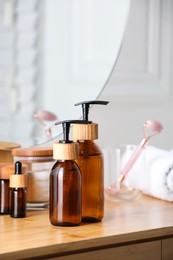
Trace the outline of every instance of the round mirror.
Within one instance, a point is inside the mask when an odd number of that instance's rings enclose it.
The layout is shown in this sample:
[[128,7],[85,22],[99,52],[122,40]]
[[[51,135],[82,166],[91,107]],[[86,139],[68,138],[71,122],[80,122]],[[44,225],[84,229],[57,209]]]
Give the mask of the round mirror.
[[[48,111],[56,115],[57,120],[74,119],[81,117],[81,112],[80,108],[74,106],[75,103],[85,100],[96,100],[106,85],[118,57],[129,12],[130,0],[46,0],[42,1],[38,0],[18,0],[17,6],[13,6],[18,16],[13,34],[18,35],[12,40],[13,57],[12,64],[18,57],[16,53],[23,45],[15,42],[14,41],[18,36],[24,26],[24,21],[29,20],[27,29],[32,23],[34,28],[38,28],[32,33],[37,35],[37,56],[34,60],[34,64],[37,64],[37,80],[33,81],[35,92],[32,93],[32,100],[27,105],[26,113],[18,100],[18,109],[13,109],[16,93],[25,96],[31,95],[30,89],[12,88],[8,92],[8,100],[12,109],[7,109],[4,129],[10,128],[9,135],[4,137],[0,131],[0,139],[18,142],[24,146],[33,145],[45,142],[50,137],[45,135],[45,129],[35,117],[34,119],[34,113],[39,110],[44,111]],[[29,124],[29,120],[33,122],[30,132],[30,141],[26,142],[24,136],[27,131],[21,125]],[[58,135],[63,131],[59,128],[53,128],[51,138]],[[13,130],[16,123],[18,126],[18,132],[15,136]],[[45,120],[44,125],[50,127],[52,122]],[[13,79],[19,72],[19,70],[13,70]],[[1,110],[0,118],[4,117],[4,110]],[[14,85],[20,84],[20,76]],[[25,47],[30,41],[26,39]],[[22,112],[24,119],[20,121]],[[4,91],[4,96],[7,97],[7,92]],[[27,17],[30,12],[30,19]],[[11,123],[6,123],[9,119]],[[38,16],[39,18],[39,27],[38,24]],[[21,66],[19,62],[18,68]],[[27,121],[27,114],[29,118]],[[32,52],[30,55],[30,61]]]

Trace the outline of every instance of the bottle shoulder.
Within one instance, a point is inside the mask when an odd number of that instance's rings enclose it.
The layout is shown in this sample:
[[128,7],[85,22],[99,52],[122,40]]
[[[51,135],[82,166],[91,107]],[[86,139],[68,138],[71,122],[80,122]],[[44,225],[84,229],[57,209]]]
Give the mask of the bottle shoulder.
[[52,168],[52,172],[59,172],[60,170],[67,171],[73,171],[73,172],[75,171],[80,172],[80,170],[77,163],[73,160],[57,160],[53,166]]
[[80,155],[98,155],[102,156],[102,150],[100,148],[94,141],[90,140],[86,140],[82,141],[79,141],[79,151]]

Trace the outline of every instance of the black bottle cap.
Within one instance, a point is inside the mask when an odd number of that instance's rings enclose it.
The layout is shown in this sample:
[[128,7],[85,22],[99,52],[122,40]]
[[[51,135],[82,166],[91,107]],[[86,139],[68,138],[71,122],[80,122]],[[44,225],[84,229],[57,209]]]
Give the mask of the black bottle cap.
[[90,105],[96,105],[94,104],[101,105],[106,105],[110,102],[106,101],[103,101],[95,100],[93,101],[83,101],[75,104],[75,106],[82,105],[82,108],[83,120],[88,121],[89,111]]
[[15,164],[15,173],[13,174],[22,174],[22,163],[19,161],[18,160]]

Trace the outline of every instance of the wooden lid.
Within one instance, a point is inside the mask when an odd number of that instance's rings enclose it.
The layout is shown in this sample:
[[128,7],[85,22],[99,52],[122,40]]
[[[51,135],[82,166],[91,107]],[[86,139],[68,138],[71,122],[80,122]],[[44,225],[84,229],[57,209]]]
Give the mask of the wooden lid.
[[25,174],[13,174],[11,175],[10,176],[10,185],[8,185],[12,188],[20,188],[27,187],[27,175]]
[[[15,170],[15,168],[14,164],[5,164],[1,166],[0,164],[0,179],[9,179],[10,177],[10,175],[14,174]],[[22,171],[25,175],[28,171],[28,166],[26,164],[22,164]]]
[[21,145],[17,143],[9,142],[0,142],[0,150],[12,149],[21,147]]
[[74,124],[73,127],[73,139],[76,140],[93,140],[98,139],[98,124],[91,123],[93,124]]
[[32,147],[30,148],[25,148],[13,149],[12,151],[12,155],[15,156],[33,157],[48,157],[53,156],[53,148],[51,147]]
[[57,160],[76,160],[74,159],[78,158],[79,154],[79,144],[77,143],[61,143],[57,142],[53,144],[53,158]]

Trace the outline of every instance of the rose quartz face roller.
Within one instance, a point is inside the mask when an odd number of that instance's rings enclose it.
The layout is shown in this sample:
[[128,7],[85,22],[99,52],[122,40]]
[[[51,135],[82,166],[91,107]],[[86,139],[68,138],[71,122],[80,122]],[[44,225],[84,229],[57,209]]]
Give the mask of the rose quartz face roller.
[[137,148],[132,155],[129,160],[124,167],[120,173],[118,181],[118,184],[117,182],[112,185],[108,187],[107,192],[111,194],[111,195],[116,194],[120,191],[119,190],[117,187],[120,187],[120,185],[125,179],[127,175],[131,169],[141,153],[143,151],[151,137],[152,137],[158,134],[162,131],[163,127],[160,122],[159,122],[155,120],[149,120],[145,122],[143,126],[144,132],[144,137],[139,144]]
[[43,126],[45,130],[46,135],[48,139],[52,137],[51,126],[47,126],[44,121],[51,121],[49,122],[57,121],[58,119],[56,115],[51,112],[43,110],[39,110],[34,114],[34,118],[36,118]]

